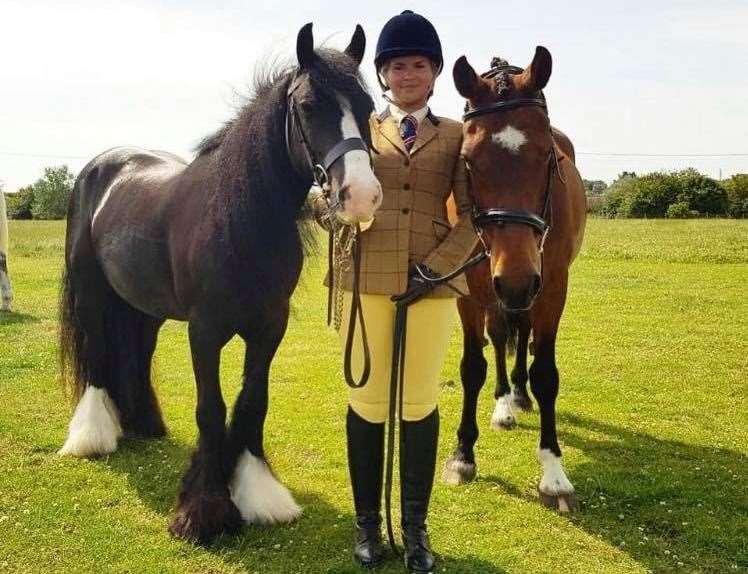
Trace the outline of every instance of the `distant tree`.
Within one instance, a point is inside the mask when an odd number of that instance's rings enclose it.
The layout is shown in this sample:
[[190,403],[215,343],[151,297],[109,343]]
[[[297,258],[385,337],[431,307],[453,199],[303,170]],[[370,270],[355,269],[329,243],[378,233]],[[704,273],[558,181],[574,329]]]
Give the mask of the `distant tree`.
[[668,218],[673,218],[680,219],[696,216],[699,214],[697,212],[690,210],[688,202],[679,201],[671,204],[668,208],[666,214]]
[[736,174],[729,179],[723,182],[723,186],[726,191],[728,200],[728,206],[727,211],[729,216],[735,218],[748,218],[748,174]]
[[600,194],[607,188],[607,184],[601,180],[589,180],[583,179],[583,183],[587,194],[590,195]]
[[33,219],[61,219],[65,217],[75,178],[66,165],[56,167],[48,167],[44,169],[44,177],[38,180],[34,185],[34,198],[32,208]]
[[612,217],[650,218],[677,217],[724,216],[728,210],[728,195],[726,190],[716,181],[690,168],[682,171],[668,173],[656,172],[638,176],[631,172],[623,172],[603,194],[604,203],[601,209],[602,214]]
[[671,174],[677,179],[680,188],[676,201],[680,203],[687,203],[690,210],[702,215],[715,216],[726,216],[728,208],[728,199],[726,190],[715,180],[704,175],[692,168]]
[[32,219],[32,206],[34,198],[34,187],[32,185],[21,188],[15,194],[6,194],[7,208],[8,217],[11,219]]

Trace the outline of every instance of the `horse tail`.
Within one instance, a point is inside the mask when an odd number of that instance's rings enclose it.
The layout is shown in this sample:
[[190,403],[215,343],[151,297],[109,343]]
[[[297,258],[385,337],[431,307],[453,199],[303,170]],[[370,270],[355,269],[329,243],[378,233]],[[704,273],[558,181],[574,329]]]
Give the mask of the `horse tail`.
[[91,203],[99,196],[97,170],[86,167],[76,181],[68,210],[65,262],[62,277],[59,304],[60,328],[59,332],[61,372],[64,384],[69,388],[77,406],[70,424],[70,433],[61,453],[82,456],[94,456],[113,452],[123,432],[148,436],[162,436],[165,431],[157,401],[151,386],[150,367],[158,329],[161,322],[135,309],[116,293],[109,283],[96,257],[91,236]]

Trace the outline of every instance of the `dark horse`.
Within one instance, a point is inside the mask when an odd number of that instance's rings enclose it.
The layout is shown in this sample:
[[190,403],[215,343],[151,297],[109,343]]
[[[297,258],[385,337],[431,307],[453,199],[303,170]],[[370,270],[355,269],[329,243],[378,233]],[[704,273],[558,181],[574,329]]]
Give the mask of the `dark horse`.
[[[290,297],[298,281],[303,261],[303,235],[298,220],[313,177],[324,180],[342,219],[350,223],[371,219],[381,200],[381,189],[370,167],[368,119],[374,104],[362,85],[358,70],[366,46],[363,30],[358,26],[346,51],[314,50],[311,23],[301,28],[297,40],[298,64],[257,82],[253,99],[228,124],[200,144],[196,158],[189,165],[171,154],[122,147],[103,153],[86,166],[77,179],[69,209],[61,309],[63,364],[72,374],[72,384],[79,400],[61,454],[95,456],[114,452],[120,436],[160,437],[166,432],[149,374],[158,331],[167,318],[187,321],[197,394],[198,445],[182,484],[170,530],[176,536],[205,543],[221,532],[235,532],[244,522],[271,523],[293,520],[301,510],[269,468],[263,449],[263,427],[268,407],[268,379],[270,364],[287,328]],[[246,343],[243,383],[228,429],[219,379],[220,350],[237,333]]]
[[[533,407],[526,388],[528,379],[527,360],[529,338],[532,334],[535,360],[529,370],[530,387],[539,405],[541,424],[538,458],[544,472],[538,488],[542,502],[566,512],[574,506],[574,490],[563,469],[556,432],[555,405],[560,381],[555,360],[556,335],[566,300],[569,268],[583,241],[586,213],[584,187],[574,162],[573,144],[561,132],[551,127],[542,90],[551,75],[551,54],[540,46],[526,71],[495,58],[490,71],[478,77],[464,56],[455,63],[453,74],[458,92],[467,99],[462,153],[468,165],[475,208],[473,220],[484,248],[490,257],[467,273],[470,296],[457,300],[465,339],[460,373],[464,390],[462,419],[458,432],[458,447],[446,464],[443,477],[446,483],[460,484],[473,479],[477,471],[473,447],[478,437],[476,410],[478,396],[486,377],[487,364],[482,351],[487,330],[496,354],[498,381],[495,392],[496,406],[491,421],[492,428],[511,428],[516,423],[511,404],[526,411]],[[506,364],[507,345],[516,349],[516,361],[511,375],[513,394],[508,383]]]

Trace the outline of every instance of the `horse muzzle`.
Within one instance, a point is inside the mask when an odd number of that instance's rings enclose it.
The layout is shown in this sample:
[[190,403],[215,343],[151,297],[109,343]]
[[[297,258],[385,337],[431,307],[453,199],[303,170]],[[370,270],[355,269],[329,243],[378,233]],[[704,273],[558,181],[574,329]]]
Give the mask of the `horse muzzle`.
[[533,273],[518,280],[511,280],[501,275],[493,275],[492,282],[494,291],[500,303],[504,310],[510,313],[517,313],[530,310],[542,288],[542,279],[539,273]]

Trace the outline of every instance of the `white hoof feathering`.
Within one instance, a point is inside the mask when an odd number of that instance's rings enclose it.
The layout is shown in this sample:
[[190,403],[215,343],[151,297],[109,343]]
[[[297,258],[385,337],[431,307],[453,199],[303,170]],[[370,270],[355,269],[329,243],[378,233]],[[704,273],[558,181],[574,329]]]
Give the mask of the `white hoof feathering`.
[[238,461],[230,487],[231,499],[239,510],[243,519],[248,523],[269,525],[292,521],[300,516],[301,509],[288,490],[275,478],[266,461],[253,455],[246,449]]
[[68,437],[58,454],[82,457],[91,457],[113,453],[117,447],[117,441],[123,435],[116,407],[105,389],[90,386],[87,387],[76,408],[70,423]]
[[551,496],[569,495],[574,493],[574,488],[567,476],[563,468],[561,461],[561,457],[556,456],[553,452],[548,449],[539,449],[537,455],[540,463],[543,469],[543,475],[538,488],[541,493]]
[[494,411],[491,418],[491,428],[495,430],[507,429],[512,427],[517,423],[511,407],[511,395],[507,394],[501,396],[497,399]]

